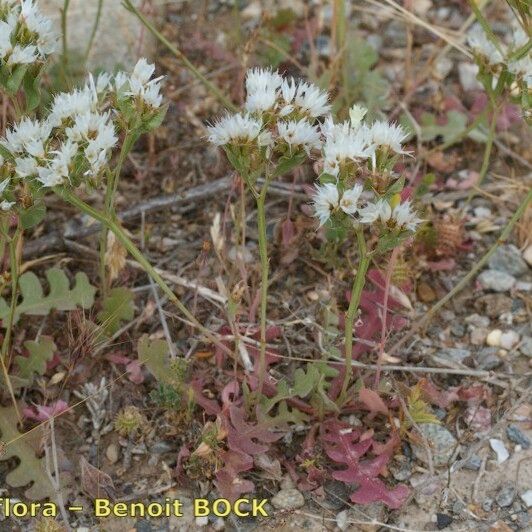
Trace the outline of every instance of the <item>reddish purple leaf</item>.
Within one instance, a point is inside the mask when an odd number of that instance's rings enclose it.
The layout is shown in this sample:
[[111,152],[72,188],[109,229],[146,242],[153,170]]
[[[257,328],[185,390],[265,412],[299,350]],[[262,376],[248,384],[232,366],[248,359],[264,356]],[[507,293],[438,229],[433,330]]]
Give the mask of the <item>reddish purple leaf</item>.
[[68,405],[65,401],[61,400],[57,400],[57,401],[46,406],[42,405],[34,405],[23,409],[23,414],[25,418],[31,420],[39,422],[45,421],[67,410],[68,409]]
[[362,388],[359,393],[359,399],[361,400],[371,413],[382,413],[386,415],[388,414],[388,409],[386,405],[377,392],[374,391],[368,388]]
[[410,489],[405,485],[399,485],[392,489],[388,488],[379,478],[364,478],[359,481],[359,487],[350,497],[351,501],[358,504],[370,504],[374,502],[381,502],[392,509],[396,509],[402,506],[410,494]]

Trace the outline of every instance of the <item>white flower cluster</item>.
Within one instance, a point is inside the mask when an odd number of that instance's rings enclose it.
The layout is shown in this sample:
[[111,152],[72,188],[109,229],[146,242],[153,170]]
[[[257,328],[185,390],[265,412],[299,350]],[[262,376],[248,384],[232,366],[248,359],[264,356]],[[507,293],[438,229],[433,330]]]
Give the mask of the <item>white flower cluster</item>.
[[5,65],[12,69],[18,65],[27,65],[35,63],[44,62],[49,55],[57,50],[58,35],[53,29],[51,20],[42,15],[33,0],[0,0],[0,66]]
[[53,187],[68,183],[76,185],[86,178],[93,182],[102,175],[109,162],[113,149],[118,142],[117,124],[122,123],[119,102],[120,98],[133,98],[132,112],[137,108],[139,117],[148,105],[153,110],[161,105],[160,78],[150,80],[155,68],[141,58],[130,77],[122,72],[113,77],[104,73],[94,80],[91,75],[85,86],[68,93],[57,94],[54,98],[48,116],[41,120],[23,119],[6,132],[5,138],[0,138],[0,145],[14,157],[12,162],[0,160],[0,177],[6,174],[8,164],[12,174],[0,185],[0,200],[9,187],[10,181],[16,182],[20,180],[37,183],[41,187]]
[[422,221],[413,210],[410,202],[406,201],[398,204],[392,208],[389,202],[384,197],[372,202],[361,202],[363,187],[360,183],[340,193],[336,184],[328,183],[316,187],[316,193],[314,197],[314,205],[315,215],[319,220],[321,227],[325,224],[333,214],[341,211],[347,215],[351,216],[360,223],[365,224],[382,223],[390,230],[415,232],[418,224]]
[[467,42],[477,56],[479,56],[492,67],[499,68],[506,67],[510,73],[514,74],[517,78],[522,79],[529,89],[532,85],[532,59],[528,53],[520,59],[511,59],[512,54],[527,44],[529,39],[521,27],[513,29],[512,36],[512,41],[508,46],[501,42],[496,46],[488,37],[480,25],[476,24],[471,29],[467,37]]
[[292,79],[284,79],[276,72],[256,68],[248,71],[246,79],[246,93],[245,112],[224,117],[208,128],[210,141],[218,146],[255,144],[262,146],[278,147],[282,151],[292,152],[302,148],[308,155],[313,150],[320,150],[322,143],[320,131],[315,120],[331,111],[327,93],[307,82],[298,82]]

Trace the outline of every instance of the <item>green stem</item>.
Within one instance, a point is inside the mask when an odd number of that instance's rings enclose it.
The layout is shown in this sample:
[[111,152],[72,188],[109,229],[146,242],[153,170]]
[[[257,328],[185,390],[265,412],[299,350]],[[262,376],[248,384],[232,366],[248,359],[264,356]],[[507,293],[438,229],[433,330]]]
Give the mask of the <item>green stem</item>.
[[267,246],[267,234],[265,204],[267,191],[269,183],[268,175],[260,192],[256,197],[257,208],[258,226],[259,251],[261,267],[260,309],[260,344],[258,377],[259,381],[258,392],[262,393],[266,370],[266,330],[267,308],[269,265]]
[[493,104],[489,104],[492,115],[484,152],[482,165],[479,174],[479,178],[477,184],[472,188],[464,205],[464,210],[468,206],[475,194],[475,190],[480,187],[487,174],[489,166],[493,144],[496,132],[496,128],[498,115],[498,109]]
[[129,253],[143,268],[146,272],[159,286],[169,299],[190,322],[214,344],[228,354],[232,354],[230,350],[208,329],[201,324],[185,306],[166,283],[162,277],[144,256],[127,235],[125,231],[115,219],[102,212],[95,209],[76,196],[72,191],[63,188],[57,187],[53,190],[67,202],[103,225],[112,232]]
[[370,256],[367,252],[367,248],[362,229],[358,228],[356,232],[359,254],[359,264],[352,288],[350,301],[345,321],[345,369],[344,380],[338,402],[344,403],[352,374],[352,357],[354,321],[358,310],[362,292],[365,282],[366,273],[370,263]]
[[[124,139],[116,166],[114,170],[108,177],[106,184],[105,201],[104,199],[105,212],[108,217],[115,218],[115,206],[114,204],[121,172],[124,162],[137,137],[129,131],[127,131]],[[107,249],[107,243],[108,229],[104,224],[100,232],[99,245],[99,266],[101,289],[104,297],[107,293],[108,289],[107,282],[106,262],[105,257]]]
[[225,107],[234,112],[238,110],[236,106],[211,82],[198,70],[182,52],[165,38],[140,11],[130,0],[123,0],[124,7],[136,16],[141,22],[161,43],[165,45],[172,54],[191,72],[193,76],[201,82]]
[[100,22],[103,4],[103,0],[98,0],[98,5],[94,23],[84,57],[84,62],[86,66],[86,64],[91,51],[96,33]]

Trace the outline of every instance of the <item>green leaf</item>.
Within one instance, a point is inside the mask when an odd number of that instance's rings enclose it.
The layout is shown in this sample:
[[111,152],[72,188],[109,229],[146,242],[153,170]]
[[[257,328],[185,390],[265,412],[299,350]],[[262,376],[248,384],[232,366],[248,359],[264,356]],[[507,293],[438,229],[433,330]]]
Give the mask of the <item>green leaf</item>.
[[173,380],[170,373],[169,365],[170,361],[169,354],[169,348],[167,342],[163,340],[150,340],[147,335],[143,335],[139,340],[137,345],[138,357],[140,363],[145,365],[153,376],[160,382],[166,384],[173,384]]
[[434,173],[429,173],[424,176],[419,184],[416,189],[415,194],[417,198],[421,197],[428,192],[430,187],[435,181],[436,177]]
[[401,240],[396,233],[384,233],[379,239],[378,244],[376,250],[377,253],[383,253],[387,251],[391,250],[398,246]]
[[169,105],[167,104],[161,107],[147,122],[142,125],[141,131],[145,133],[149,132],[155,129],[161,125],[167,113]]
[[33,73],[29,72],[24,77],[23,82],[23,86],[26,99],[26,106],[28,111],[31,111],[37,108],[39,104],[41,99],[40,86],[40,80],[39,76]]
[[0,144],[0,156],[5,157],[3,158],[10,161],[14,161],[15,158],[7,148]]
[[291,170],[300,165],[306,160],[307,154],[303,151],[290,156],[287,155],[280,157],[278,164],[273,173],[273,177],[280,177],[291,171]]
[[121,327],[122,322],[127,322],[132,320],[134,316],[134,295],[132,291],[124,287],[118,287],[111,290],[105,299],[102,304],[102,309],[97,316],[97,320],[106,332],[111,335],[115,334]]
[[8,92],[12,94],[16,94],[20,87],[24,77],[28,69],[28,65],[18,65],[14,70],[11,75],[8,79],[6,84],[6,88]]
[[[49,286],[49,292],[46,296],[40,281],[33,272],[27,272],[19,277],[19,288],[21,296],[21,302],[15,307],[14,322],[15,324],[22,314],[44,316],[54,309],[61,311],[73,310],[79,306],[87,310],[93,305],[96,288],[91,285],[86,274],[80,271],[76,274],[73,288],[71,290],[69,279],[63,271],[57,268],[53,268],[46,271],[46,276]],[[0,316],[3,328],[10,311],[9,306],[4,298],[0,298]]]
[[38,500],[48,498],[53,500],[56,494],[46,470],[44,458],[37,458],[37,454],[41,449],[42,440],[45,438],[44,427],[38,427],[24,434],[20,433],[18,429],[18,416],[14,406],[0,407],[0,432],[1,440],[8,443],[0,454],[0,461],[6,461],[16,457],[20,460],[5,477],[5,484],[14,488],[18,488],[30,485],[24,492],[26,498],[30,500]]
[[423,113],[420,124],[421,128],[421,140],[424,142],[432,141],[438,137],[441,137],[445,143],[463,134],[466,129],[468,120],[466,115],[457,111],[453,110],[447,113],[447,123],[443,125],[437,124],[436,116],[430,113]]
[[402,176],[396,180],[386,191],[385,198],[388,199],[392,198],[394,195],[398,194],[403,190],[405,182],[405,178],[406,177]]
[[44,203],[37,203],[27,209],[22,210],[20,214],[20,218],[23,229],[29,229],[39,224],[44,218],[46,214],[46,207]]
[[30,384],[34,379],[34,374],[43,375],[46,370],[47,364],[53,357],[56,347],[52,339],[48,337],[42,337],[39,342],[31,341],[27,341],[23,344],[29,352],[29,357],[18,356],[14,359],[19,369],[19,377],[28,380]]

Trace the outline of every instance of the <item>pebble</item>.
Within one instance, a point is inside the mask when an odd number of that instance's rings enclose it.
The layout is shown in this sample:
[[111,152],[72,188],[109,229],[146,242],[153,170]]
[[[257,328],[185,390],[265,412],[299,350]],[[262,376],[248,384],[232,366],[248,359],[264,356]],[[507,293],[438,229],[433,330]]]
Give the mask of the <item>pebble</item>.
[[291,510],[295,509],[300,508],[305,505],[305,499],[301,492],[296,489],[284,489],[278,492],[271,500],[272,505],[276,508],[282,510]]
[[507,427],[506,432],[508,439],[514,443],[518,444],[524,449],[530,449],[530,440],[516,425],[512,424]]
[[449,74],[453,67],[453,61],[446,56],[444,56],[435,63],[433,71],[436,77],[441,80],[445,79]]
[[163,441],[159,441],[150,447],[150,451],[153,453],[157,454],[161,454],[172,451],[176,448],[167,442]]
[[532,489],[530,489],[520,495],[520,497],[525,504],[527,508],[528,508],[532,507]]
[[200,527],[204,527],[208,525],[209,523],[209,521],[208,516],[199,516],[195,518],[195,522],[196,526]]
[[463,363],[463,361],[471,356],[471,351],[467,349],[455,348],[448,348],[438,352],[437,357],[447,360],[454,363]]
[[492,508],[493,502],[493,500],[489,498],[486,498],[482,503],[482,509],[486,512],[490,512]]
[[510,485],[506,485],[498,492],[495,498],[496,502],[501,508],[505,508],[510,506],[514,500],[516,495],[516,491],[514,487]]
[[453,523],[453,518],[447,514],[437,513],[436,515],[437,519],[436,521],[436,525],[439,531],[440,530],[444,529]]
[[498,357],[497,353],[499,352],[498,348],[494,347],[488,347],[480,350],[477,356],[477,362],[478,368],[482,370],[489,371],[496,368],[502,364],[502,360]]
[[485,328],[489,327],[490,321],[490,319],[486,316],[482,316],[476,313],[470,315],[465,318],[465,322],[471,325],[481,328],[485,329]]
[[451,333],[455,336],[460,338],[464,336],[466,331],[465,326],[461,323],[454,323],[451,328]]
[[464,468],[475,471],[479,470],[481,466],[482,460],[478,455],[474,454],[467,461],[464,465]]
[[529,357],[532,357],[532,338],[531,336],[527,336],[523,338],[520,346],[519,349],[522,354]]
[[514,331],[510,330],[503,333],[500,338],[500,345],[503,349],[510,350],[518,343],[520,338],[519,334]]
[[511,275],[507,273],[495,270],[486,270],[480,274],[477,279],[481,286],[485,289],[493,290],[497,292],[504,292],[509,290],[516,284],[516,279]]
[[470,343],[473,345],[482,345],[485,343],[488,333],[488,329],[479,327],[476,327],[471,330],[470,335]]
[[497,460],[498,464],[505,462],[509,457],[509,453],[505,445],[501,440],[495,438],[491,438],[489,442],[492,449],[497,455]]
[[491,331],[487,334],[486,340],[486,344],[489,346],[495,347],[499,347],[501,344],[502,331],[499,329],[495,329]]
[[527,264],[532,267],[532,244],[531,244],[524,250],[523,255],[523,257]]
[[[431,447],[433,463],[434,467],[441,467],[446,465],[452,460],[453,456],[457,450],[457,441],[453,435],[444,427],[440,425],[432,423],[425,423],[420,425],[420,431]],[[412,445],[413,451],[418,459],[428,465],[428,457],[424,445]]]
[[106,456],[110,463],[114,464],[118,461],[119,457],[119,450],[117,445],[113,443],[107,447],[106,452]]
[[334,511],[338,511],[345,507],[345,501],[349,498],[349,494],[351,493],[345,483],[335,480],[331,480],[324,483],[323,488],[326,496],[322,503],[327,509]]
[[514,244],[509,244],[498,247],[495,252],[489,260],[488,264],[491,269],[506,273],[513,276],[517,277],[527,272],[528,267],[519,250]]

